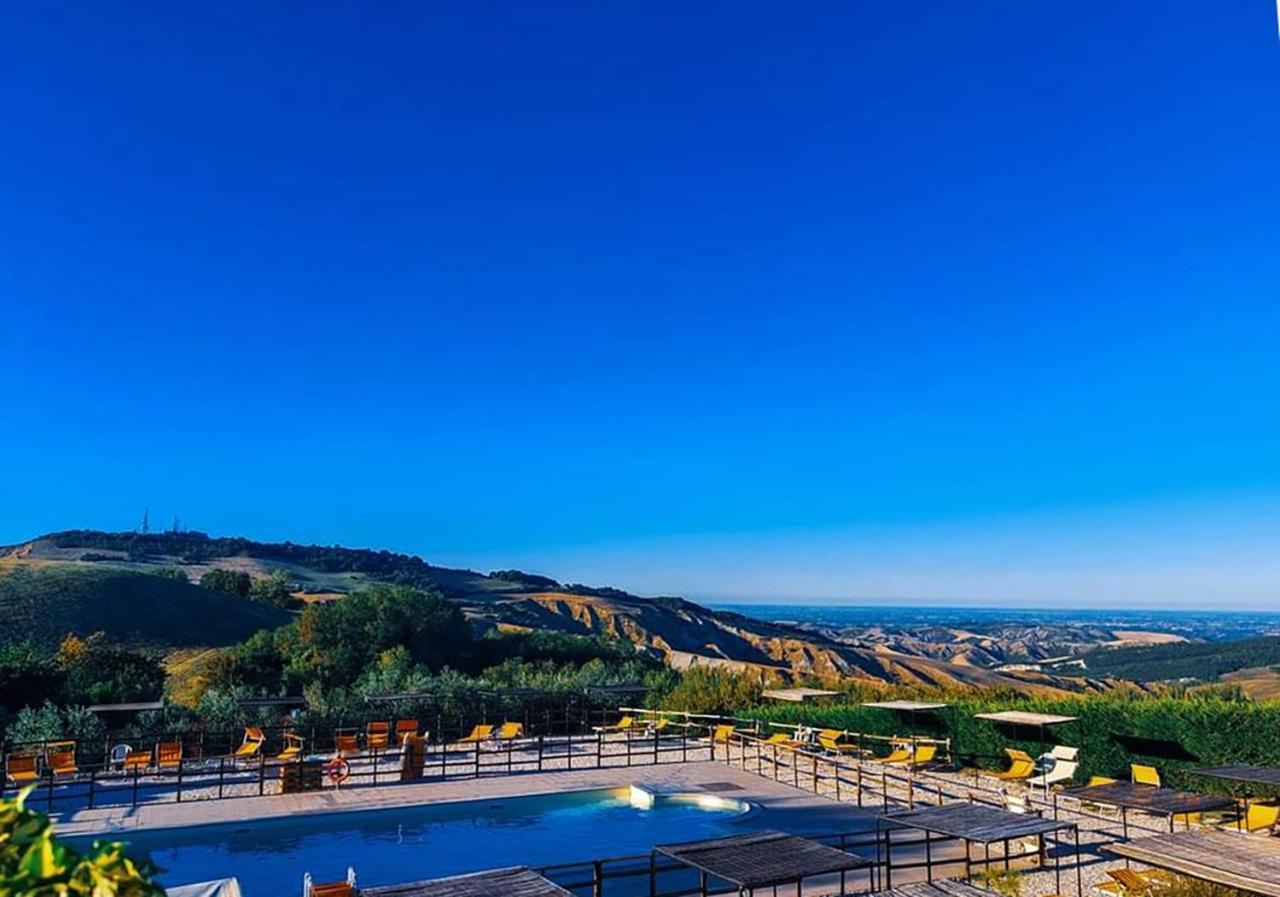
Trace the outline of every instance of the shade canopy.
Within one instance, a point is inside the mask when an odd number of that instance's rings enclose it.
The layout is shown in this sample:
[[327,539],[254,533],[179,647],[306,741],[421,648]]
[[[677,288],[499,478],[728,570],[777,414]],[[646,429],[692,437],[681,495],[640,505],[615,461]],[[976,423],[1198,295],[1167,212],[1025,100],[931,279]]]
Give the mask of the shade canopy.
[[786,701],[796,703],[803,703],[809,701],[839,696],[840,692],[835,691],[802,687],[765,690],[761,695],[767,699]]
[[572,893],[526,867],[511,867],[455,876],[370,888],[361,888],[361,897],[494,897],[499,894],[505,897],[573,897]]
[[1243,765],[1231,765],[1227,766],[1201,768],[1193,771],[1198,775],[1229,781],[1280,788],[1280,768]]
[[905,700],[893,700],[895,701],[871,702],[863,702],[862,707],[914,713],[936,712],[947,708],[951,705],[945,703],[936,703]]
[[1280,840],[1265,836],[1218,830],[1198,829],[1106,845],[1103,850],[1121,857],[1216,884],[1270,897],[1280,897]]
[[1084,802],[1134,809],[1162,816],[1181,816],[1185,814],[1210,811],[1235,806],[1235,800],[1229,797],[1181,791],[1168,788],[1125,782],[1114,782],[1067,790],[1064,794]]
[[975,714],[974,718],[1005,724],[1020,726],[1047,727],[1077,721],[1079,717],[1039,713],[1024,711],[1010,710]]
[[151,702],[135,702],[111,704],[99,704],[91,705],[87,708],[90,712],[101,713],[157,711],[164,710],[164,701],[153,701]]
[[801,881],[809,877],[865,868],[872,865],[872,861],[812,840],[776,831],[768,830],[714,839],[657,846],[655,851],[685,865],[731,883],[743,890]]
[[305,707],[307,702],[303,696],[281,696],[279,697],[261,697],[240,699],[236,701],[237,706],[244,708],[263,707]]
[[1076,828],[1075,823],[1062,820],[1046,819],[1035,815],[1014,813],[983,804],[954,803],[915,811],[882,815],[879,819],[882,825],[904,827],[944,835],[981,844],[988,844]]

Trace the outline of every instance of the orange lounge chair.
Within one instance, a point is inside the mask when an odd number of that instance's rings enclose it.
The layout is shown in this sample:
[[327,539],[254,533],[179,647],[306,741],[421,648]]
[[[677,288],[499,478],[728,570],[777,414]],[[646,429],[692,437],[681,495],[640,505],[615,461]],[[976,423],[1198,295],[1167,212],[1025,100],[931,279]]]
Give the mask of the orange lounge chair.
[[233,760],[247,760],[259,757],[266,737],[259,727],[245,727],[243,742],[232,755]]
[[156,749],[157,767],[162,770],[181,767],[183,757],[183,748],[180,740],[171,741],[158,743]]
[[335,733],[335,747],[336,753],[340,756],[352,756],[360,753],[358,734],[353,732],[346,733]]
[[417,735],[419,728],[419,721],[416,719],[402,719],[396,721],[395,728],[395,740],[397,744],[402,744],[407,737]]
[[478,743],[487,741],[493,737],[494,729],[493,725],[483,724],[474,726],[472,732],[466,737],[459,739],[457,743],[462,744]]
[[6,773],[8,780],[16,785],[20,786],[39,780],[38,761],[38,753],[33,750],[11,751],[6,757]]
[[55,777],[68,775],[73,776],[79,771],[75,761],[76,742],[72,741],[50,743],[46,748],[46,761],[49,772]]
[[122,767],[125,772],[140,772],[146,770],[151,766],[152,758],[151,752],[141,750],[135,751],[131,751],[123,758]]
[[376,721],[367,723],[366,732],[366,744],[369,750],[380,750],[389,746],[391,729],[389,721]]
[[992,778],[1004,781],[1023,781],[1031,778],[1035,771],[1035,760],[1026,752],[1016,749],[1006,748],[1005,751],[1011,763],[1007,769],[992,774]]

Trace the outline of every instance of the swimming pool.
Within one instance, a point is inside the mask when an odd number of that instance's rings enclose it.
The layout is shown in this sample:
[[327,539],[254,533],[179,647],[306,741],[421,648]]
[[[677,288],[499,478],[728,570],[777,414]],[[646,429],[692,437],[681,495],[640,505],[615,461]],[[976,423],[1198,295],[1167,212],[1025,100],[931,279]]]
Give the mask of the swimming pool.
[[348,865],[355,867],[360,885],[374,886],[517,864],[540,866],[646,852],[655,844],[717,836],[743,830],[742,823],[752,815],[749,804],[715,795],[669,795],[650,802],[627,787],[395,809],[297,816],[243,824],[227,824],[141,832],[125,836],[135,852],[145,854],[162,870],[158,880],[168,886],[232,876],[239,877],[245,897],[288,897],[301,894],[303,872],[310,872],[316,882],[344,879]]

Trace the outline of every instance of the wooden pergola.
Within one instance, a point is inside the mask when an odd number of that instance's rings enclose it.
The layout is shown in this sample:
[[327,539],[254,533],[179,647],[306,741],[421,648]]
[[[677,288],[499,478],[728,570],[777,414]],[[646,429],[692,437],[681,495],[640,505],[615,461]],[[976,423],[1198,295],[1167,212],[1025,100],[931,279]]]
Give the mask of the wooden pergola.
[[[934,836],[964,841],[965,880],[970,880],[975,864],[987,869],[994,863],[1001,862],[1007,870],[1010,866],[1010,846],[1012,842],[1035,837],[1038,847],[1036,855],[1043,863],[1046,835],[1052,834],[1061,846],[1060,833],[1073,833],[1078,894],[1082,885],[1079,831],[1076,823],[1055,819],[1047,819],[1035,814],[1015,813],[984,804],[970,803],[954,803],[923,809],[882,815],[877,819],[878,848],[883,847],[884,887],[892,890],[892,833],[894,829],[910,829],[925,833],[924,845],[926,877],[932,882]],[[1061,867],[1059,855],[1054,854],[1055,887],[1061,894]],[[1003,856],[991,859],[992,844],[1003,845]],[[975,844],[983,848],[982,857],[974,857],[972,849]]]
[[1236,807],[1235,800],[1225,796],[1180,791],[1164,787],[1126,782],[1112,782],[1066,790],[1062,794],[1082,802],[1120,808],[1123,838],[1128,839],[1128,810],[1134,810],[1167,818],[1170,831],[1174,830],[1177,817],[1183,817],[1190,824],[1189,815]]
[[769,700],[783,701],[793,703],[806,703],[838,697],[841,693],[836,691],[804,687],[794,687],[796,688],[773,689],[762,691],[762,697]]
[[1221,830],[1200,829],[1167,834],[1104,846],[1103,850],[1126,859],[1219,885],[1267,897],[1280,897],[1280,839]]
[[361,897],[493,897],[498,894],[507,897],[574,897],[572,893],[527,867],[519,866],[448,877],[370,888],[360,888]]
[[698,871],[700,880],[699,893],[708,894],[711,878],[726,881],[738,889],[739,894],[752,894],[758,888],[795,884],[797,896],[802,893],[803,881],[812,877],[840,873],[840,894],[845,894],[846,872],[868,868],[874,865],[870,860],[819,842],[777,831],[767,830],[713,839],[656,846],[653,851]]

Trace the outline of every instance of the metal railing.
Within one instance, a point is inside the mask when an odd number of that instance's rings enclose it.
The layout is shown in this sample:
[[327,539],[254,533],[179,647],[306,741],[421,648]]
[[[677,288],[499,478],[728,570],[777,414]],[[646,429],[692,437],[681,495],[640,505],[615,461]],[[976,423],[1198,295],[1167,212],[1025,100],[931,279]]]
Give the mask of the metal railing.
[[[106,807],[256,797],[286,792],[285,779],[294,779],[289,791],[400,785],[565,770],[623,768],[712,759],[714,747],[708,740],[683,729],[673,733],[597,733],[573,735],[540,735],[502,740],[490,738],[469,743],[424,744],[420,765],[406,763],[406,752],[399,748],[367,750],[339,757],[336,752],[304,754],[285,761],[265,755],[242,760],[226,755],[207,759],[185,758],[173,768],[122,769],[100,766],[79,769],[74,775],[58,776],[47,774],[37,783],[29,802],[55,812]],[[6,791],[16,790],[15,783],[6,783]]]

